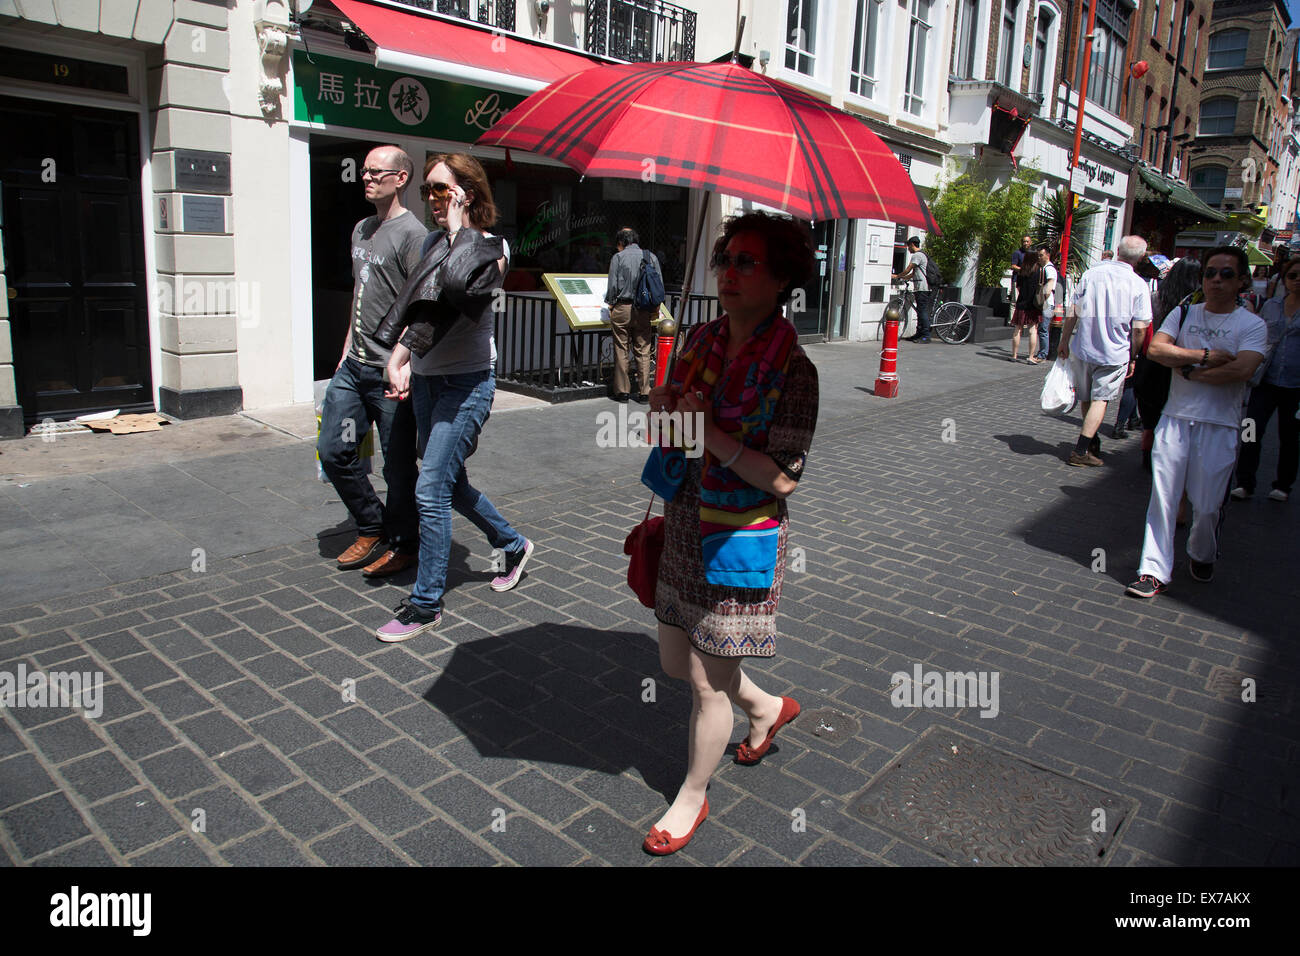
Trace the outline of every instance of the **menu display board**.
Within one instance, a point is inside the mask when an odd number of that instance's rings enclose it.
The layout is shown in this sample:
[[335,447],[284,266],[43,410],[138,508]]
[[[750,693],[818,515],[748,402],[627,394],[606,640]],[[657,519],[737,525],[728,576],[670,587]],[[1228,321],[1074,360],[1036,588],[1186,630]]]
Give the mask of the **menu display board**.
[[[555,297],[571,329],[575,331],[609,328],[610,324],[609,308],[604,300],[609,278],[606,274],[585,274],[547,273],[542,276],[544,284]],[[672,317],[666,306],[662,303],[655,321]]]

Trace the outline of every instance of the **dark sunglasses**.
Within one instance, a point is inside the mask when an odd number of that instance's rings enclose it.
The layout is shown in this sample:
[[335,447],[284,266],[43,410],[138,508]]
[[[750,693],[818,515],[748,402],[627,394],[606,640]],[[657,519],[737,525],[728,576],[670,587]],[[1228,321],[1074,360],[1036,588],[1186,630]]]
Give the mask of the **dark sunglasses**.
[[1203,272],[1204,279],[1212,279],[1219,276],[1226,280],[1230,281],[1240,275],[1235,270],[1227,268],[1216,269],[1214,268],[1206,268]]
[[1285,274],[1285,281],[1295,281],[1300,280],[1300,271],[1293,271]]
[[436,196],[440,198],[444,197],[449,194],[451,188],[449,184],[441,182],[436,182],[432,184],[422,184],[419,190],[421,198],[427,200],[432,196]]
[[711,267],[716,271],[725,272],[734,266],[738,273],[743,276],[749,276],[753,274],[757,266],[762,264],[762,260],[757,260],[748,253],[742,252],[732,256],[723,251],[714,255],[710,261]]

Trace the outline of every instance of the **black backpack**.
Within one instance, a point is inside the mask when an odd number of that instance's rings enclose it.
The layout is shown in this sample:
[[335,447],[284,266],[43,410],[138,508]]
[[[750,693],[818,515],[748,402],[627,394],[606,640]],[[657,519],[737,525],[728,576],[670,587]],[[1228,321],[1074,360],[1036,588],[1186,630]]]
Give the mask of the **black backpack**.
[[945,284],[941,273],[933,257],[928,255],[926,257],[926,266],[924,272],[926,281],[928,286],[931,291],[939,289]]
[[665,291],[662,278],[648,250],[644,250],[638,279],[633,298],[634,308],[645,311],[657,311],[665,298]]

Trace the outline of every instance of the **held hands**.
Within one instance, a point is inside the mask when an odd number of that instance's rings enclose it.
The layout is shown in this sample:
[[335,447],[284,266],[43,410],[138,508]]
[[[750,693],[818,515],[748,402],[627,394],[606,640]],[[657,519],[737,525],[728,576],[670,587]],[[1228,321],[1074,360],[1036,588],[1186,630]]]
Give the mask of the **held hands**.
[[386,398],[395,399],[400,401],[408,398],[409,394],[411,373],[409,362],[397,367],[391,361],[387,367],[388,384],[386,384],[384,394]]

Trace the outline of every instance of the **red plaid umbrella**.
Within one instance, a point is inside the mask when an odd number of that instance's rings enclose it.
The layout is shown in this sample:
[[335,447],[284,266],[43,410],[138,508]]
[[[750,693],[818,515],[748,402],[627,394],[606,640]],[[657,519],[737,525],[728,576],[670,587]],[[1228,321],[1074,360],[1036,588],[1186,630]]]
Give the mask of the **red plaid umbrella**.
[[750,199],[802,219],[873,218],[940,231],[898,159],[862,121],[792,86],[733,63],[669,63],[605,65],[573,74],[532,95],[500,119],[478,143],[522,149],[555,158],[585,175],[651,179],[659,183],[702,189]]

